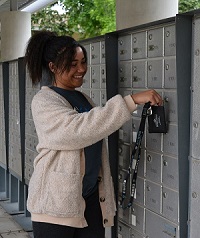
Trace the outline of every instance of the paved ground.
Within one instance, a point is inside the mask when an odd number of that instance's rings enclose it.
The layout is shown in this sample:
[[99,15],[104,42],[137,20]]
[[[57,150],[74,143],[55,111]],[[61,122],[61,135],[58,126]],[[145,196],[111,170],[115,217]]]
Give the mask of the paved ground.
[[33,236],[32,232],[25,232],[23,228],[16,222],[13,215],[12,216],[8,214],[0,204],[0,238],[28,238],[33,237]]

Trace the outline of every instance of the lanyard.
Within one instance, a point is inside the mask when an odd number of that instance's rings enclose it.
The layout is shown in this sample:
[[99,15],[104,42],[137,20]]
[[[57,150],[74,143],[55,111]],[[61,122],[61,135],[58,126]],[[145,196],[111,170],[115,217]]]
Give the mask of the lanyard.
[[[136,182],[138,170],[139,163],[140,159],[141,151],[141,146],[142,138],[144,133],[145,125],[146,118],[148,114],[148,110],[150,107],[150,103],[146,103],[143,108],[142,114],[141,116],[141,120],[134,148],[133,149],[131,155],[131,159],[130,164],[128,169],[127,174],[123,182],[122,187],[122,199],[120,204],[123,209],[125,209],[131,207],[133,202],[136,186]],[[129,201],[127,205],[124,205],[124,201],[126,197],[127,187],[128,180],[130,179],[132,169],[132,165],[137,151],[137,158],[136,163],[132,177],[131,188],[130,196]]]

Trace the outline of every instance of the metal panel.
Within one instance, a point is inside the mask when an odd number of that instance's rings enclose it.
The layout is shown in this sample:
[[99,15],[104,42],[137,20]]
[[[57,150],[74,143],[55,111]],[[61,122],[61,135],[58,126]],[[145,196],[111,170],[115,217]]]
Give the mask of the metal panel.
[[119,85],[121,88],[125,88],[129,87],[129,89],[132,85],[131,78],[132,78],[131,69],[131,63],[129,62],[121,62],[119,66]]
[[105,57],[106,59],[105,50],[105,41],[101,41],[100,43],[101,49],[101,55],[100,62],[101,64],[105,64]]
[[170,188],[178,190],[179,184],[179,179],[177,175],[179,170],[178,165],[178,160],[179,159],[164,155],[163,158],[163,185],[165,185]]
[[82,44],[86,50],[87,54],[88,62],[87,62],[90,66],[91,62],[91,57],[90,48],[90,44]]
[[[119,206],[118,207],[118,216],[119,220],[120,220],[128,224],[129,224],[130,220],[130,208],[124,209]],[[121,198],[119,195],[119,200],[121,200]]]
[[20,129],[20,119],[19,98],[19,87],[18,66],[18,61],[13,61],[9,63],[9,169],[11,173],[12,173],[21,180],[22,180],[22,163],[21,150]]
[[2,64],[0,64],[0,139],[1,137],[0,144],[0,166],[5,167],[6,167],[6,150],[5,133],[5,118],[4,109],[4,105],[3,82]]
[[131,58],[131,35],[125,35],[127,36],[122,36],[118,38],[118,50],[119,60],[130,60]]
[[144,207],[142,207],[138,205],[134,204],[132,207],[132,210],[130,216],[130,223],[133,228],[137,231],[141,233],[144,233],[145,227],[145,222]]
[[200,178],[200,135],[199,131],[200,125],[199,101],[200,97],[200,85],[199,81],[200,71],[200,24],[199,12],[193,20],[193,31],[192,54],[192,71],[191,94],[191,114],[190,112],[191,120],[190,127],[191,131],[190,138],[190,152],[189,161],[190,165],[189,176],[189,186],[190,184],[189,191],[189,219],[188,217],[189,225],[189,238],[195,237],[199,237],[199,233],[200,229],[199,225],[200,203],[200,188],[199,184]]
[[176,70],[176,60],[175,58],[171,58],[169,59],[165,59],[165,63],[164,70],[165,68],[164,75],[165,73],[164,78],[164,87],[167,88],[175,88],[177,87]]
[[170,25],[172,26],[168,26],[164,28],[164,43],[165,47],[164,48],[165,52],[165,56],[172,56],[176,54],[176,40],[175,29],[175,25]]
[[34,160],[37,155],[36,147],[38,140],[33,120],[31,110],[31,103],[34,96],[34,95],[39,91],[40,87],[39,83],[36,87],[32,87],[31,81],[29,77],[28,71],[26,71],[26,90],[25,99],[26,103],[25,114],[25,180],[26,184],[28,184],[32,175],[33,171],[33,164]]
[[[143,178],[138,177],[136,183],[136,187],[135,198],[135,202],[139,204],[144,205],[145,189],[145,182]],[[140,172],[140,167],[139,170]]]
[[125,123],[119,130],[119,140],[123,142],[129,143],[129,145],[132,141],[132,125],[131,121],[129,121]]
[[162,209],[163,216],[169,219],[170,221],[179,222],[178,210],[179,206],[179,197],[178,192],[175,191],[167,188],[165,187],[163,187],[162,194],[163,195],[162,198],[163,199],[162,206],[163,206]]
[[91,82],[91,67],[88,66],[88,68],[87,72],[84,77],[82,88],[90,88]]
[[159,28],[157,29],[153,29],[148,31],[148,57],[156,57],[163,56],[164,46],[163,42],[164,34],[163,28]]
[[131,229],[130,232],[131,238],[146,238],[146,237],[140,234],[133,229]]
[[127,170],[130,163],[130,146],[126,145],[124,145],[120,143],[119,148],[119,166],[121,169],[125,169]]
[[175,224],[166,219],[165,219],[158,215],[154,213],[147,210],[146,211],[146,237],[151,238],[158,238],[156,237],[163,238],[167,238],[172,237],[177,238],[179,237],[179,233],[178,226]]
[[90,51],[91,55],[91,64],[100,64],[100,42],[93,42],[95,43],[91,43]]
[[[179,183],[179,176],[181,172],[179,165],[180,156],[179,155],[181,145],[179,135],[178,106],[178,99],[177,95],[180,95],[182,89],[186,89],[182,80],[180,89],[177,85],[184,77],[177,76],[177,67],[180,74],[181,66],[177,64],[177,53],[180,60],[180,52],[176,52],[176,23],[169,24],[153,25],[148,27],[144,26],[127,31],[127,34],[119,32],[118,45],[118,57],[119,90],[120,94],[124,96],[130,93],[135,93],[149,89],[155,89],[163,96],[169,130],[166,134],[153,134],[148,133],[148,128],[146,128],[142,146],[145,152],[144,166],[142,169],[143,175],[139,175],[140,169],[138,171],[137,185],[135,203],[133,204],[138,204],[148,212],[152,211],[156,213],[156,217],[162,218],[161,227],[162,231],[159,230],[156,223],[151,222],[151,227],[152,231],[148,231],[149,228],[145,225],[144,234],[145,237],[168,237],[175,233],[175,237],[179,237],[179,228],[183,235],[186,231],[185,224],[185,217],[181,221],[181,227],[179,226],[180,206],[183,207],[183,203],[179,204],[179,191],[183,191]],[[140,121],[142,106],[139,106],[133,114],[132,123],[127,123],[123,125],[119,132],[119,138],[120,144],[130,144],[130,148],[134,145]],[[187,183],[187,177],[181,176],[182,180]],[[133,229],[142,236],[143,234],[134,227]],[[181,123],[181,129],[183,125],[187,128],[188,123]],[[189,100],[189,94],[185,93],[185,99]],[[127,79],[132,77],[132,86]],[[184,29],[179,25],[179,30]],[[182,129],[185,134],[187,129]],[[130,77],[125,77],[125,73]],[[146,48],[147,54],[144,53]],[[188,199],[185,198],[184,203]],[[184,165],[187,162],[183,161]],[[130,131],[133,132],[131,136]],[[175,232],[173,226],[174,223]]]
[[106,89],[106,69],[105,65],[101,65],[100,68],[100,77],[101,81],[100,79],[101,83],[101,89]]
[[200,85],[199,80],[200,74],[200,70],[199,66],[200,62],[200,40],[199,42],[200,36],[200,20],[199,15],[198,17],[194,22],[194,42],[192,55],[193,59],[193,63],[192,82],[192,103],[191,101],[192,106],[191,113],[192,111],[192,116],[191,121],[192,119],[191,132],[191,156],[194,158],[200,159],[200,145],[199,147],[200,135],[199,131],[200,125],[200,115],[199,111],[200,91]]
[[100,91],[98,90],[91,90],[91,97],[94,103],[98,106],[100,106]]
[[100,89],[100,66],[95,65],[97,66],[92,66],[91,69],[91,88]]
[[146,145],[148,149],[156,151],[161,152],[163,143],[163,135],[159,133],[148,133],[147,131],[146,136]]
[[177,120],[177,92],[175,91],[167,91],[167,89],[164,93],[164,97],[165,105],[166,109],[169,122],[176,122]]
[[148,65],[147,67],[148,71],[147,75],[147,86],[150,88],[154,88],[154,89],[158,88],[162,88],[163,84],[163,63],[164,65],[163,60],[158,59],[154,60],[148,61]]
[[126,225],[120,222],[118,224],[118,238],[126,238],[130,237],[130,227],[129,227]]
[[146,61],[134,61],[132,64],[132,76],[133,74],[132,79],[133,79],[132,82],[132,87],[135,88],[141,88],[146,86],[146,81],[147,77],[146,75],[147,69],[146,71],[147,63]]
[[145,31],[143,32],[136,33],[132,35],[132,59],[143,59],[147,57],[147,32]]
[[161,211],[161,186],[158,184],[151,182],[147,180],[146,183],[146,192],[145,190],[146,198],[146,207],[153,211],[157,213],[160,213]]
[[191,157],[190,160],[190,183],[191,185],[189,193],[189,218],[190,232],[189,237],[191,238],[195,237],[199,237],[199,223],[200,205],[199,207],[200,201],[200,191],[199,187],[200,175],[200,161],[198,157],[198,159]]
[[178,134],[178,129],[177,125],[169,124],[168,129],[168,133],[163,136],[164,137],[163,140],[164,141],[163,150],[165,153],[174,155],[178,155],[178,140],[177,142]]
[[106,90],[102,90],[100,91],[101,95],[101,99],[100,106],[103,106],[101,107],[105,106],[105,105],[107,101],[107,97]]
[[162,162],[162,156],[159,154],[147,151],[146,168],[146,178],[151,181],[161,183],[161,176],[162,168],[161,170]]

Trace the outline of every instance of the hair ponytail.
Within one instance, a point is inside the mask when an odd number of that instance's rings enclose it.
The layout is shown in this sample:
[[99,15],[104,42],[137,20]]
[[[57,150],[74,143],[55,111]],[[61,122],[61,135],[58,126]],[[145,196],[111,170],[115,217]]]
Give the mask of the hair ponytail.
[[51,41],[51,39],[56,37],[56,34],[52,32],[46,31],[41,31],[37,33],[36,33],[29,39],[25,53],[25,60],[29,73],[31,80],[33,85],[35,85],[41,81],[42,79],[42,74],[43,70],[48,70],[48,66],[45,61],[44,58],[44,51],[46,51],[48,41]]

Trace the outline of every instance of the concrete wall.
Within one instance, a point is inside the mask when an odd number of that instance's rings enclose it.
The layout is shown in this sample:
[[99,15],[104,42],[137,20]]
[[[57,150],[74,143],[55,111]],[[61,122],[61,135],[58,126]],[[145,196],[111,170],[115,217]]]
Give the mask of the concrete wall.
[[0,61],[7,61],[15,59],[24,56],[24,52],[27,42],[31,35],[31,14],[26,12],[14,11],[10,11],[8,12],[3,12],[0,14],[1,30],[1,57]]
[[117,30],[121,30],[122,29],[131,27],[158,20],[163,19],[174,16],[178,13],[178,0],[116,0],[116,22]]

